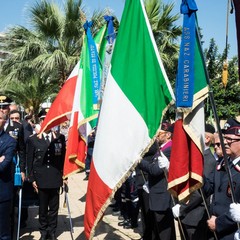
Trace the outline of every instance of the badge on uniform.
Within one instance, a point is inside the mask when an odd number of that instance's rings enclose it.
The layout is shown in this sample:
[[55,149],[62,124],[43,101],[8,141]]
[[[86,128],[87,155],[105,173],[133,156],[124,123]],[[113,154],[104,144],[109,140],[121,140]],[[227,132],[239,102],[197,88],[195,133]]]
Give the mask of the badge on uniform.
[[54,143],[55,149],[55,156],[60,156],[62,151],[62,143]]
[[12,131],[9,131],[9,135],[15,139],[19,139],[18,138],[19,129],[17,128]]

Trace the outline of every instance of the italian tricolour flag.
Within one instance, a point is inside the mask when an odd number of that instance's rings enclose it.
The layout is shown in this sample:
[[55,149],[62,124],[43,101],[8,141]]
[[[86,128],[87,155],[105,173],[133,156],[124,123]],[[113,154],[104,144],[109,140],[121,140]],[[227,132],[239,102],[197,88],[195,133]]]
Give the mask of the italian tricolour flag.
[[95,143],[86,199],[86,205],[84,219],[85,236],[90,240],[94,235],[96,225],[101,218],[111,199],[116,191],[129,175],[131,171],[137,164],[143,154],[150,147],[159,128],[164,113],[173,100],[174,96],[169,82],[159,55],[158,51],[144,7],[143,1],[137,0],[127,0],[125,6],[112,57],[110,69],[107,80],[100,113]]
[[[87,37],[84,35],[84,40],[80,60],[74,68],[68,79],[52,104],[42,125],[41,132],[45,131],[67,120],[70,120],[70,125],[68,134],[68,138],[64,168],[64,176],[67,177],[68,175],[78,171],[80,167],[84,167],[84,164],[86,152],[86,140],[88,135],[96,125],[99,111],[93,108],[92,84],[90,68],[89,51]],[[104,57],[107,41],[106,37],[107,29],[105,24],[99,31],[94,38],[98,51],[100,61],[104,62]],[[102,70],[100,69],[100,74]]]

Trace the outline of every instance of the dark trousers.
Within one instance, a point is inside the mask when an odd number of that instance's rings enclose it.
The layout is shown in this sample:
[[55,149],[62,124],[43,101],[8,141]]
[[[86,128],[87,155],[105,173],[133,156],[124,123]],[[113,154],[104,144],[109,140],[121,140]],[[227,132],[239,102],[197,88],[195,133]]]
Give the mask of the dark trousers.
[[0,202],[0,239],[3,240],[11,240],[11,220],[10,213],[11,215],[12,204],[10,200],[8,201]]
[[[197,226],[190,226],[186,224],[182,223],[182,227],[185,235],[185,239],[188,240],[200,240],[211,239],[212,236],[212,239],[215,239],[213,233],[208,229],[207,222],[207,214],[204,215],[204,216],[199,222]],[[180,233],[183,239],[182,233],[181,231]]]
[[152,238],[152,232],[151,221],[149,221],[150,217],[149,200],[149,194],[147,193],[141,188],[142,189],[138,189],[139,202],[139,206],[141,210],[140,212],[141,214],[141,218],[143,233],[143,240],[151,240]]
[[153,227],[153,231],[152,240],[175,240],[176,238],[175,230],[174,219],[172,212],[172,211],[170,208],[165,211],[152,211],[150,210],[151,219],[151,223]]
[[40,228],[41,235],[42,235],[46,236],[47,234],[51,235],[55,234],[57,226],[58,215],[59,203],[59,188],[56,188],[52,189],[39,189],[38,193],[39,197],[39,218]]

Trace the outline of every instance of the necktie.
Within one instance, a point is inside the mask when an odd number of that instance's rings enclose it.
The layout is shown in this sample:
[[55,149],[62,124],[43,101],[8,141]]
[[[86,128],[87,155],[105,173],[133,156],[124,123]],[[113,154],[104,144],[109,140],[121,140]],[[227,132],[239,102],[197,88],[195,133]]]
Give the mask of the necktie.
[[49,135],[46,135],[45,139],[48,145],[50,145]]

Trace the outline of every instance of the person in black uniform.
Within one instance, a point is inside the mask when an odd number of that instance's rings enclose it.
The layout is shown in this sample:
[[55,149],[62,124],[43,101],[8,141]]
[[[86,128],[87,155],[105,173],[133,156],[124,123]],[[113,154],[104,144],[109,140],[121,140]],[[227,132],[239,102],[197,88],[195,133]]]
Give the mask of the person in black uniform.
[[[183,227],[185,238],[189,240],[207,239],[209,229],[208,231],[207,221],[208,217],[204,203],[202,197],[201,192],[197,190],[191,193],[190,197],[187,203],[181,203],[177,204],[172,208],[174,216],[176,218],[180,217],[181,223]],[[214,138],[215,128],[209,124],[205,124],[205,139],[204,162],[204,173],[205,177],[208,177],[210,173],[214,171],[216,165],[216,161],[209,147],[214,143]],[[207,208],[209,209],[210,198],[206,199]]]
[[142,160],[139,164],[140,169],[147,173],[148,173],[149,193],[149,213],[148,215],[149,219],[147,219],[149,222],[148,226],[152,227],[152,234],[151,238],[144,236],[146,240],[169,240],[176,239],[174,223],[174,219],[171,208],[172,206],[172,201],[170,193],[167,190],[167,181],[166,176],[165,169],[168,169],[172,142],[171,138],[173,131],[173,125],[167,122],[163,122],[161,126],[157,140],[154,144],[155,148],[155,153],[150,162],[144,158]]
[[[211,218],[207,222],[208,226],[211,231],[215,231],[219,240],[230,240],[234,239],[234,235],[238,228],[237,224],[232,220],[231,215],[229,211],[230,205],[232,202],[232,195],[230,187],[229,180],[224,161],[223,159],[219,159],[218,164],[215,170],[209,177],[205,179],[203,189],[206,196],[213,195],[211,206]],[[228,119],[224,126],[224,129],[221,130],[224,135],[224,141],[226,152],[229,157],[228,159],[229,167],[232,177],[233,189],[235,194],[236,202],[240,204],[240,122],[234,119]]]
[[[26,154],[25,149],[24,134],[24,130],[22,124],[17,121],[13,120],[10,119],[10,107],[12,100],[8,97],[5,95],[1,95],[0,98],[0,111],[4,113],[5,114],[7,118],[6,123],[4,127],[5,132],[18,141],[17,142],[17,143],[15,151],[15,156],[18,155],[19,159],[19,165],[21,173],[22,181],[23,182],[25,181],[26,175]],[[17,203],[18,199],[18,193],[19,187],[14,187],[14,191],[11,217],[12,221],[12,233],[13,235],[14,227],[14,207],[18,205]],[[26,212],[24,211],[23,210],[21,225],[22,227],[27,226],[25,222],[27,218],[27,214],[23,214]],[[13,173],[15,168],[13,165]]]
[[87,142],[87,154],[85,162],[85,168],[86,178],[85,176],[84,180],[88,180],[89,179],[90,169],[92,158],[92,157],[94,146],[96,134],[96,128],[97,127],[93,128],[92,132],[88,135]]
[[63,135],[58,132],[53,132],[49,131],[39,135],[35,134],[30,137],[28,141],[28,151],[27,156],[29,175],[30,180],[35,190],[38,194],[39,198],[39,220],[40,226],[41,240],[49,239],[53,240],[57,239],[55,235],[57,226],[58,215],[59,201],[59,190],[63,183],[63,167],[65,155],[66,148],[64,135]]
[[11,137],[5,133],[4,129],[4,125],[6,121],[6,117],[0,110],[0,220],[0,239],[11,240],[11,223],[10,218],[11,206],[11,202],[13,195],[13,185],[12,166],[13,162],[12,160],[15,153],[16,145],[16,140]]
[[7,117],[6,123],[4,127],[5,132],[9,134],[9,135],[17,140],[17,144],[16,151],[19,157],[20,167],[22,178],[23,182],[25,179],[25,168],[26,164],[25,157],[26,157],[25,152],[24,133],[23,127],[21,123],[14,121],[12,121],[9,117],[10,109],[9,107],[12,101],[10,98],[4,95],[1,95],[0,98],[0,111],[2,111]]

